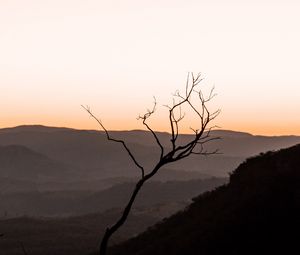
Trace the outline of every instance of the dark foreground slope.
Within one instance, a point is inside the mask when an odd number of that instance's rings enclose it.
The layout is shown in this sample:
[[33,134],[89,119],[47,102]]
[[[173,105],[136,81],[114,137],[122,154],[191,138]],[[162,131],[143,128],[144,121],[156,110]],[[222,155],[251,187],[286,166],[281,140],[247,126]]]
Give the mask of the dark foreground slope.
[[230,178],[230,183],[219,188],[214,191],[205,193],[194,199],[194,203],[184,211],[171,217],[140,235],[118,246],[113,247],[109,250],[109,255],[123,254],[158,255],[166,254],[170,255],[209,254],[300,254],[299,238],[300,216],[300,145],[275,152],[269,152],[247,160],[234,171]]

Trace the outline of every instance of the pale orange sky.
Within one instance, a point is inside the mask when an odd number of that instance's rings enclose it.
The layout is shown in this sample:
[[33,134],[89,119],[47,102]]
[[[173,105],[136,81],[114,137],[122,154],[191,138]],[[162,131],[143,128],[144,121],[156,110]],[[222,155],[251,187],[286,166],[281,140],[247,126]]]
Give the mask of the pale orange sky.
[[[187,71],[202,72],[204,79],[204,91],[215,85],[218,96],[211,104],[212,109],[222,108],[222,113],[215,123],[225,129],[245,131],[257,134],[277,135],[284,134],[300,134],[300,120],[299,116],[300,102],[300,34],[299,30],[300,18],[300,2],[295,0],[259,1],[230,1],[162,0],[158,1],[122,0],[103,1],[99,0],[0,0],[0,128],[25,124],[39,124],[94,129],[99,127],[82,109],[80,104],[89,105],[95,114],[101,118],[109,129],[135,129],[143,127],[135,118],[152,105],[152,96],[156,96],[159,105],[171,102],[171,93],[178,89],[184,89]],[[160,110],[152,123],[155,128],[168,131],[165,110]]]

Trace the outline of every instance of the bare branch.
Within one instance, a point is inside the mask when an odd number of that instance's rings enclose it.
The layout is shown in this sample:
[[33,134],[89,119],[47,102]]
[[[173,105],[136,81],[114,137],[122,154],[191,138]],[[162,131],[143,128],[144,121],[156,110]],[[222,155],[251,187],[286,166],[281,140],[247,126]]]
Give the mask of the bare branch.
[[145,125],[148,130],[150,131],[154,138],[156,142],[160,148],[161,151],[160,158],[162,158],[164,154],[164,149],[157,135],[154,131],[147,123],[147,119],[151,117],[151,115],[155,113],[156,108],[157,104],[156,98],[154,96],[154,102],[153,109],[151,111],[149,110],[143,115],[141,117],[141,115],[136,119],[140,120],[141,118],[143,125]]
[[205,156],[214,155],[219,155],[223,153],[220,153],[218,149],[215,150],[210,152],[206,151],[194,152],[190,153],[192,154]]
[[[100,120],[93,115],[89,107],[82,106],[98,123],[104,131],[108,140],[121,143],[137,167],[141,169],[142,175],[138,181],[126,205],[120,218],[111,227],[107,228],[101,243],[100,250],[100,255],[105,255],[109,239],[126,221],[137,195],[144,184],[146,182],[150,179],[164,166],[172,162],[178,161],[191,155],[202,155],[206,156],[210,155],[219,154],[218,150],[208,151],[204,148],[207,143],[220,139],[220,137],[211,137],[211,130],[217,126],[209,127],[210,123],[220,114],[220,109],[211,113],[208,109],[207,103],[215,97],[214,88],[212,88],[207,98],[205,97],[200,89],[197,89],[199,84],[203,80],[200,73],[196,75],[192,73],[188,73],[185,89],[185,94],[183,95],[177,90],[173,95],[173,106],[165,105],[169,111],[168,116],[171,132],[171,148],[163,146],[157,134],[150,126],[147,122],[150,117],[155,113],[157,104],[155,97],[152,110],[148,109],[146,113],[138,117],[137,119],[142,121],[143,124],[152,135],[154,138],[161,151],[160,156],[155,166],[149,172],[145,173],[144,169],[137,161],[123,140],[115,139],[111,137],[109,133]],[[180,123],[185,118],[186,114],[182,112],[183,107],[186,107],[192,111],[199,120],[197,128],[190,128],[194,133],[189,141],[181,145],[178,144],[178,139],[180,132]],[[198,99],[198,105],[194,104],[193,99]]]
[[143,178],[145,174],[145,173],[144,169],[137,161],[135,157],[124,141],[119,139],[115,139],[111,137],[108,131],[104,126],[100,120],[93,114],[88,106],[83,106],[82,104],[83,109],[87,111],[91,117],[97,121],[97,122],[101,127],[104,131],[108,140],[118,143],[121,143],[127,152],[134,163],[141,171],[141,174]]
[[178,90],[175,92],[174,96],[180,98],[178,99],[182,99],[177,103],[175,103],[174,97],[173,100],[173,105],[172,107],[168,107],[169,109],[169,120],[171,128],[171,137],[172,149],[175,150],[176,146],[176,142],[179,133],[178,124],[184,117],[185,116],[181,116],[178,118],[175,117],[175,112],[178,108],[181,113],[181,106],[187,102],[191,101],[190,100],[191,95],[194,90],[195,86],[196,86],[200,83],[201,79],[200,78],[200,74],[199,74],[195,77],[193,73],[191,73],[192,81],[191,88],[189,88],[189,79],[190,75],[189,74],[187,79],[186,86],[186,93],[185,97],[181,96]]

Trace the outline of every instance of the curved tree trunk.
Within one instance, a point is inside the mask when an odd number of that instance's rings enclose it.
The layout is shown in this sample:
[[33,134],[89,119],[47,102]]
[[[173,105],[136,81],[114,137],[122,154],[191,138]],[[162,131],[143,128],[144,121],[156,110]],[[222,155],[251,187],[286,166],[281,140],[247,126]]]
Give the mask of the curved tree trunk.
[[148,178],[142,178],[136,185],[134,190],[127,205],[124,210],[120,218],[111,228],[107,228],[104,235],[100,245],[100,255],[106,255],[107,252],[108,242],[113,233],[114,233],[124,224],[127,219],[132,206],[137,195],[142,186],[147,179]]

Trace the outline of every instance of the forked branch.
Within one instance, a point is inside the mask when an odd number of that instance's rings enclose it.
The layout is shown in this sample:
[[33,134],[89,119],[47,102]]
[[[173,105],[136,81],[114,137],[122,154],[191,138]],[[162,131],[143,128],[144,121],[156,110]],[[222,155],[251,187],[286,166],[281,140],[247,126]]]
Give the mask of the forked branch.
[[105,133],[108,140],[111,141],[122,144],[122,145],[125,149],[129,156],[137,167],[140,169],[142,177],[143,177],[145,173],[144,168],[141,164],[139,164],[135,157],[129,148],[123,140],[119,139],[112,138],[109,133],[109,132],[102,123],[91,111],[90,107],[81,105],[89,114],[92,118],[96,120],[98,124],[99,124]]
[[[146,113],[137,117],[152,135],[156,143],[160,149],[160,156],[153,168],[146,171],[142,165],[138,162],[131,151],[123,140],[112,138],[109,132],[102,123],[91,111],[89,107],[81,106],[87,111],[91,117],[95,119],[105,133],[108,140],[117,143],[121,143],[134,163],[141,170],[141,176],[136,185],[119,219],[111,227],[107,228],[100,245],[100,255],[105,255],[110,237],[125,223],[136,198],[144,183],[150,179],[164,166],[172,162],[176,162],[193,154],[206,156],[218,153],[218,150],[210,151],[205,151],[204,145],[210,142],[219,139],[219,137],[210,137],[211,131],[215,126],[209,127],[209,124],[219,115],[220,110],[215,111],[212,113],[208,110],[207,103],[215,97],[214,89],[211,90],[208,97],[205,97],[202,92],[198,87],[202,80],[201,75],[197,74],[195,77],[193,73],[189,73],[187,78],[184,96],[178,91],[174,94],[172,106],[167,106],[169,110],[169,118],[168,116],[171,132],[170,137],[171,146],[163,146],[157,134],[148,123],[149,118],[155,113],[157,105],[156,99],[154,97],[154,104],[152,110],[148,109]],[[194,134],[190,137],[192,138],[184,144],[179,145],[178,140],[180,133],[180,122],[186,117],[186,113],[182,113],[183,106],[195,114],[198,119],[198,128],[191,128]],[[193,102],[197,99],[197,103]]]
[[136,119],[138,120],[142,120],[143,125],[147,128],[147,129],[153,136],[160,149],[161,153],[160,154],[160,160],[163,157],[164,153],[164,148],[161,143],[157,135],[153,129],[148,125],[147,121],[151,116],[151,115],[155,113],[156,108],[157,104],[156,98],[154,96],[154,104],[152,110],[150,110],[148,109],[146,113],[143,115],[138,115],[140,116]]

